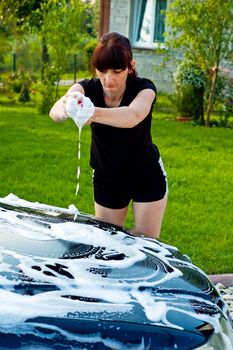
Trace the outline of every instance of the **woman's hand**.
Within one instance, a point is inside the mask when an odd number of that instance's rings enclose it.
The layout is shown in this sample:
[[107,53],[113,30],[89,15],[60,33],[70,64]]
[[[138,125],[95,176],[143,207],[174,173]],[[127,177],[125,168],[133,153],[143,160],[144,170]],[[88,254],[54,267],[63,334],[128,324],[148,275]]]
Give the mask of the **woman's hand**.
[[54,121],[59,122],[63,121],[70,117],[73,119],[78,127],[82,127],[85,124],[90,124],[93,120],[93,115],[95,111],[95,107],[89,98],[84,95],[80,90],[84,89],[78,84],[74,84],[67,93],[67,94],[62,97],[55,103],[50,112],[49,115]]
[[90,99],[78,91],[73,91],[68,94],[65,99],[66,105],[66,111],[67,115],[73,119],[78,127],[81,128],[85,123],[89,124],[91,123],[87,121],[93,116],[95,108],[93,104]]
[[67,119],[68,117],[66,110],[66,96],[63,96],[54,104],[50,111],[49,115],[53,120],[57,122],[61,122]]

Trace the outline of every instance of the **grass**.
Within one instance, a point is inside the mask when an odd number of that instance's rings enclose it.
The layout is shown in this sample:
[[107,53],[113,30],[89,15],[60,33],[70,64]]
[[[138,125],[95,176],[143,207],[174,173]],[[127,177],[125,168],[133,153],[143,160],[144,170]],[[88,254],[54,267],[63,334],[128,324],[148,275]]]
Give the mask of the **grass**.
[[[193,262],[207,273],[222,273],[233,272],[233,260],[232,237],[233,225],[232,212],[233,194],[232,190],[233,184],[233,137],[231,129],[195,127],[190,123],[178,123],[171,119],[169,109],[163,108],[163,114],[159,108],[155,111],[152,126],[153,140],[159,147],[168,176],[169,186],[169,200],[162,228],[161,240],[165,242],[176,246],[191,258]],[[92,183],[92,171],[89,165],[90,127],[84,127],[81,136],[81,161],[80,192],[75,197],[78,142],[78,131],[71,119],[61,124],[53,122],[48,116],[39,115],[33,106],[14,106],[10,107],[3,104],[0,107],[0,159],[1,163],[0,182],[0,198],[12,192],[22,198],[58,206],[67,207],[74,203],[81,212],[94,213]],[[127,221],[129,227],[132,223],[132,211]]]
[[231,130],[218,129],[195,128],[191,125],[182,125],[178,123],[161,121],[159,124],[157,142],[163,156],[169,182],[169,201],[164,222],[162,240],[176,245],[189,255],[196,264],[210,273],[223,272],[233,272],[233,265],[232,234],[233,229],[232,210],[233,197],[232,188],[233,157],[231,152],[233,143]]

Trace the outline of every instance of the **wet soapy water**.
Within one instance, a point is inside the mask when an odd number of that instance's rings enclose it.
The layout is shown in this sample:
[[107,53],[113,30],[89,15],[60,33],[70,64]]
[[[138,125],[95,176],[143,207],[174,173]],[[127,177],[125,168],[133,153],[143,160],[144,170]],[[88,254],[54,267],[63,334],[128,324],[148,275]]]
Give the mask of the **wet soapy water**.
[[77,196],[79,191],[80,185],[80,174],[81,170],[80,168],[81,152],[81,135],[82,127],[78,127],[78,151],[77,156],[78,162],[76,178],[77,182],[75,194]]
[[78,128],[78,152],[77,156],[78,160],[78,164],[76,176],[77,182],[75,194],[77,196],[79,192],[80,182],[80,174],[81,168],[80,170],[81,148],[81,134],[82,128],[90,117],[93,115],[94,111],[94,106],[90,99],[86,97],[78,91],[73,91],[71,95],[67,97],[66,104],[66,109],[67,115],[71,117],[74,121],[76,125]]
[[[120,231],[110,232],[91,225],[71,221],[67,222],[51,221],[48,226],[42,219],[31,220],[29,213],[23,215],[16,211],[4,210],[0,212],[0,232],[4,232],[4,237],[27,238],[31,244],[30,254],[12,250],[7,244],[0,249],[0,262],[1,266],[0,281],[0,300],[6,301],[0,305],[0,331],[2,332],[7,325],[13,327],[19,324],[23,327],[25,321],[34,317],[67,317],[67,314],[74,315],[93,313],[102,317],[106,314],[114,315],[115,319],[121,319],[123,314],[129,320],[137,304],[143,311],[141,318],[146,322],[181,329],[181,327],[169,321],[168,314],[176,309],[166,297],[162,300],[148,288],[174,280],[183,274],[173,263],[177,260],[168,249],[169,246],[150,239],[142,239],[138,237],[132,237]],[[101,249],[95,254],[89,254],[88,258],[65,259],[56,254],[57,241],[89,245],[104,249],[104,259],[100,259]],[[55,286],[56,288],[31,295],[17,293],[16,290],[22,285],[20,274],[27,277],[24,281],[25,285],[35,285],[35,290],[40,283],[44,286]],[[33,241],[39,240],[54,242],[54,256],[46,256],[46,252],[33,254]],[[153,268],[149,269],[151,263],[148,259],[148,255],[159,258],[162,268],[162,272]],[[196,313],[191,310],[176,310],[201,320],[209,321],[205,315]],[[211,320],[216,332],[220,330],[218,315],[213,315]],[[120,260],[107,259],[107,257],[116,252],[125,257]],[[144,263],[148,271],[143,274],[136,267]],[[101,335],[96,334],[88,337],[90,342],[100,339]],[[77,210],[73,206],[65,211],[77,216]],[[51,208],[36,203],[35,207],[47,210],[51,212]],[[116,343],[114,349],[128,349],[122,344]],[[182,295],[183,300],[191,298],[191,295]],[[23,201],[23,205],[29,204],[33,209],[33,203]],[[138,345],[138,349],[146,349],[142,343]],[[90,298],[99,302],[88,302]],[[184,262],[188,267],[192,265],[188,262]],[[67,337],[76,336],[66,333]]]

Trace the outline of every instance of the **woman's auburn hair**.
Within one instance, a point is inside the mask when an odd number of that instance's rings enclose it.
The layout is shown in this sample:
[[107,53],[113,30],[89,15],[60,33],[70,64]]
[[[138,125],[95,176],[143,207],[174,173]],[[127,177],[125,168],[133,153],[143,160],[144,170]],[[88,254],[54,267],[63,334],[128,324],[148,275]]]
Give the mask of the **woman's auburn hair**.
[[128,38],[116,32],[112,32],[103,35],[100,40],[95,49],[92,58],[92,62],[93,68],[102,71],[109,69],[126,69],[128,66],[131,75],[137,75],[135,70],[132,66],[132,51],[130,42]]

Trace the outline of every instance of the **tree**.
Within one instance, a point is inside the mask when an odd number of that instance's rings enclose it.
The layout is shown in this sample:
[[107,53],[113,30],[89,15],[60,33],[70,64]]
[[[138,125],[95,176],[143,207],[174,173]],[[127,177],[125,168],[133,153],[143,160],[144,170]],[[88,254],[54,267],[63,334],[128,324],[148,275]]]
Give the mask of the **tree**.
[[10,33],[11,35],[9,28],[3,25],[0,18],[0,72],[3,67],[4,63],[4,56],[6,51],[9,50],[10,52],[11,48],[11,45],[9,41]]
[[82,0],[69,0],[71,1],[62,0],[58,1],[50,0],[42,6],[43,18],[40,34],[45,38],[53,57],[52,61],[55,66],[60,69],[61,73],[63,72],[67,56],[78,52],[83,48],[90,38],[89,29],[89,24],[87,20],[89,13],[89,5],[82,2]]
[[[41,14],[40,10],[41,6],[47,0],[1,0],[0,5],[0,24],[5,30],[8,34],[8,39],[13,38],[12,42],[13,50],[16,54],[20,45],[22,40],[31,32],[38,32],[40,28],[42,21]],[[42,55],[42,62],[47,63],[48,61],[47,49],[45,41],[41,39]],[[3,37],[1,34],[1,39]]]
[[48,47],[50,59],[48,63],[45,67],[41,105],[44,107],[41,109],[44,113],[49,110],[58,97],[59,82],[64,72],[68,56],[72,54],[74,55],[83,50],[84,54],[85,54],[84,50],[85,46],[90,39],[91,31],[90,23],[91,5],[89,2],[84,2],[81,0],[49,0],[41,5],[42,23],[40,29],[40,35],[45,41]]
[[167,27],[166,35],[168,48],[176,53],[179,52],[181,55],[194,63],[204,71],[209,84],[209,88],[207,93],[206,125],[208,126],[213,105],[217,80],[220,67],[225,65],[227,61],[232,60],[233,56],[232,50],[233,44],[233,15],[232,0],[174,0],[170,6],[166,13]]

